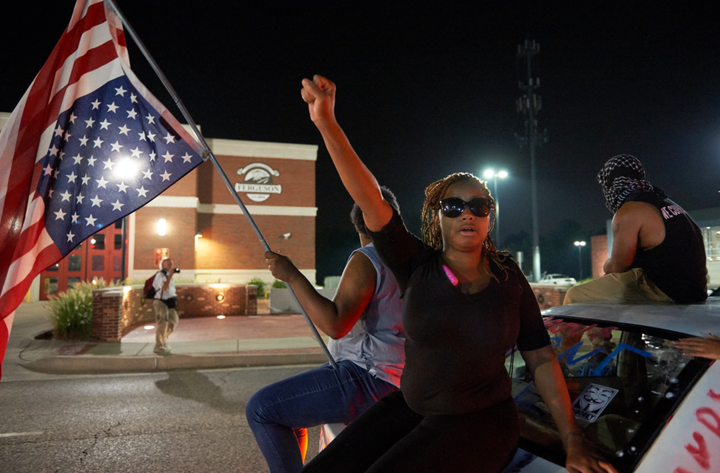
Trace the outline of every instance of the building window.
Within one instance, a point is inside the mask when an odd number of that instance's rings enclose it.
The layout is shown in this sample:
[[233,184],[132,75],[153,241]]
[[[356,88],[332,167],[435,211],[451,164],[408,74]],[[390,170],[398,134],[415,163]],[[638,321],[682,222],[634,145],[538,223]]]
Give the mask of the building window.
[[103,234],[97,234],[93,236],[92,235],[90,242],[92,246],[91,248],[95,250],[104,250],[105,248],[105,235]]
[[81,282],[81,278],[77,277],[68,277],[67,280],[68,289],[74,288],[75,286]]
[[720,227],[709,227],[704,231],[704,235],[706,255],[710,261],[715,261],[720,260]]
[[82,262],[81,264],[82,257],[79,255],[70,255],[68,258],[68,271],[71,272],[81,271],[82,269]]
[[113,271],[121,271],[121,256],[119,255],[113,255]]
[[45,294],[56,294],[58,291],[58,278],[56,277],[52,277],[48,278],[45,278],[45,282],[44,280],[45,286]]
[[123,219],[120,219],[116,221],[114,226],[115,226],[116,229],[121,229],[122,227],[122,223]]
[[93,272],[104,271],[104,256],[102,255],[93,255],[92,257],[92,261],[91,265],[92,269]]
[[122,235],[118,234],[114,235],[114,249],[118,250],[121,249],[122,249]]

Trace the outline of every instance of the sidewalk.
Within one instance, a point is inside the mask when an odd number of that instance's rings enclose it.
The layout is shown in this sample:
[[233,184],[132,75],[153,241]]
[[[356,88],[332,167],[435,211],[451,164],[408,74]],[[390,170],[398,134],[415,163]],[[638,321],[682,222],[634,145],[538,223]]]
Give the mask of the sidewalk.
[[118,343],[94,342],[70,342],[54,340],[36,340],[36,336],[51,330],[46,302],[23,303],[17,310],[3,366],[3,382],[29,378],[27,370],[38,373],[53,374],[91,374],[149,372],[176,369],[196,369],[303,364],[322,364],[328,359],[314,338],[302,315],[270,315],[268,300],[260,300],[258,306],[259,315],[218,318],[197,318],[181,319],[175,331],[169,338],[172,354],[161,357],[153,353],[155,337],[154,324],[137,327]]

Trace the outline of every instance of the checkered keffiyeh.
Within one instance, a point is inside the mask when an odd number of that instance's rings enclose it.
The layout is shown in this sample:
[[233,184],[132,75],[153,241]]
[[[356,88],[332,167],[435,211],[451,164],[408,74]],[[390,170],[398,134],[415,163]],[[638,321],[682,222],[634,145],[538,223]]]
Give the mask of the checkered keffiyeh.
[[606,201],[606,206],[613,214],[616,213],[630,194],[641,191],[653,191],[653,187],[645,178],[645,172],[639,160],[633,156],[624,154],[615,156],[606,162],[598,174],[598,182],[601,184]]

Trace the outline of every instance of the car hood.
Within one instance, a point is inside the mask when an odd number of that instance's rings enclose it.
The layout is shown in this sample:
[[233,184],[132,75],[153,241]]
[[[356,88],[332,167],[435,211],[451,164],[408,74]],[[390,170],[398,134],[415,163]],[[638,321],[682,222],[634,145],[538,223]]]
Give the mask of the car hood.
[[686,334],[692,336],[707,336],[708,332],[720,335],[720,298],[709,298],[706,303],[689,305],[660,303],[628,304],[605,303],[583,304],[573,304],[556,307],[543,311],[543,316],[548,316],[562,318],[576,318],[600,320],[609,322],[630,324],[668,330]]

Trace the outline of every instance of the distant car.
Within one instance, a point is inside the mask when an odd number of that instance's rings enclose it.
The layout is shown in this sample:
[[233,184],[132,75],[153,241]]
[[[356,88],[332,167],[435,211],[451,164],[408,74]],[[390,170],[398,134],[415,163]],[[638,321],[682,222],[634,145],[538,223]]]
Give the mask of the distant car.
[[[708,332],[720,333],[720,298],[710,297],[706,303],[693,305],[659,304],[575,304],[556,307],[543,312],[543,317],[567,384],[576,420],[584,438],[612,463],[619,472],[674,472],[719,471],[720,459],[720,362],[686,356],[673,346],[673,341],[690,336],[705,336]],[[520,449],[505,473],[564,473],[565,453],[555,423],[525,370],[521,356],[509,357],[506,363],[513,382],[512,392],[519,410],[521,429]]]
[[559,274],[546,274],[537,282],[540,284],[563,285],[573,285],[577,284],[576,279],[565,275]]

